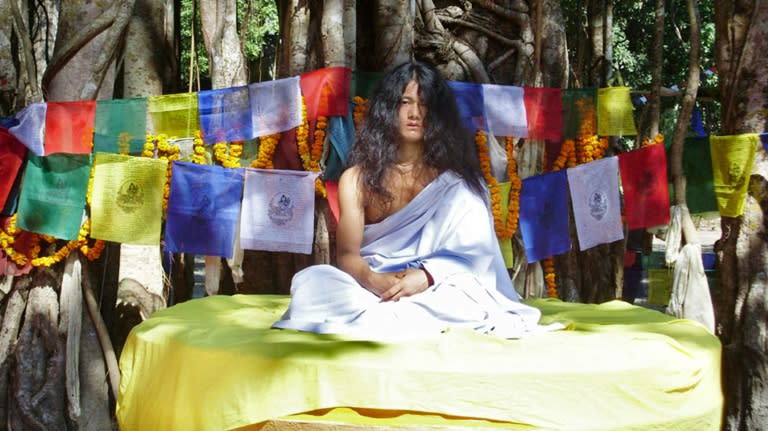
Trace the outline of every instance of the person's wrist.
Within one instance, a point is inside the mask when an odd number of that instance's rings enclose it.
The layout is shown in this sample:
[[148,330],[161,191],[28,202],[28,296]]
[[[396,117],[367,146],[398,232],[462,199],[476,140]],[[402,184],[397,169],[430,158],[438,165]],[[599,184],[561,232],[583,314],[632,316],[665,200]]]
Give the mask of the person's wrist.
[[434,283],[433,277],[432,276],[426,268],[423,267],[419,268],[423,271],[426,277],[427,281],[427,288],[433,285]]

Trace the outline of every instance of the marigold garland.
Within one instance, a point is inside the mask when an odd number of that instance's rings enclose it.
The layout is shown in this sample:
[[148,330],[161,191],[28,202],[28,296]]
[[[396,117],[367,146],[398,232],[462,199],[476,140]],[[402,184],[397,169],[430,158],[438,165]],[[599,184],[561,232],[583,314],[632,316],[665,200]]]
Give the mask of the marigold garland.
[[491,207],[494,223],[494,228],[497,236],[501,239],[509,239],[512,235],[507,235],[505,223],[502,218],[501,197],[500,187],[496,179],[491,172],[491,163],[489,154],[487,136],[482,130],[478,130],[475,135],[475,142],[477,147],[479,160],[482,173],[490,191]]
[[164,185],[162,207],[163,209],[163,217],[165,217],[165,213],[167,209],[170,190],[170,181],[172,173],[172,161],[180,159],[180,149],[178,145],[171,143],[171,141],[176,141],[175,136],[169,139],[167,135],[161,133],[156,136],[150,135],[146,136],[144,148],[141,156],[152,158],[156,157],[161,160],[168,160],[166,174]]
[[354,103],[353,118],[356,130],[360,128],[366,109],[367,111],[368,100],[360,96],[355,96],[353,99]]
[[38,256],[41,250],[40,241],[44,240],[50,244],[56,240],[51,236],[28,232],[26,237],[29,244],[25,244],[27,249],[26,253],[19,252],[16,246],[20,245],[17,240],[21,236],[23,231],[16,226],[17,214],[14,214],[8,221],[8,228],[0,228],[0,245],[8,258],[18,266],[22,267],[28,264],[34,267],[44,266],[49,267],[59,262],[69,255],[69,253],[78,248],[88,260],[95,260],[99,258],[105,246],[105,242],[97,239],[92,247],[88,246],[88,237],[90,230],[90,221],[86,220],[80,229],[77,240],[69,241],[49,256]]
[[243,141],[237,141],[229,144],[225,142],[218,142],[213,145],[214,158],[225,168],[240,168],[240,161],[243,151]]
[[558,296],[556,283],[556,279],[554,263],[554,259],[551,256],[543,260],[544,273],[545,273],[544,277],[547,288],[547,297],[552,298],[557,298]]
[[196,129],[193,141],[193,152],[191,158],[192,162],[198,164],[206,164],[206,152],[201,132]]
[[[324,131],[327,124],[327,118],[323,116],[318,117],[316,125],[315,137],[311,150],[308,143],[309,135],[309,124],[307,114],[306,101],[302,96],[302,124],[297,127],[296,135],[298,151],[304,169],[308,171],[321,172],[319,161],[323,150],[325,132]],[[323,197],[327,197],[327,192],[323,183],[319,176],[315,182],[315,190],[317,194]],[[321,128],[322,133],[318,134],[317,128]],[[323,139],[318,139],[319,135]]]
[[659,143],[663,143],[664,141],[664,135],[662,134],[658,134],[652,139],[654,140],[651,140],[647,137],[643,138],[642,142],[641,147],[645,147]]
[[521,187],[522,183],[517,170],[517,164],[514,155],[514,141],[512,137],[505,137],[507,158],[508,162],[507,169],[510,185],[508,201],[508,211],[506,219],[504,235],[511,238],[517,230],[519,221],[519,212],[520,208],[519,204]]
[[259,137],[258,157],[251,162],[251,167],[262,169],[274,169],[273,159],[276,148],[280,140],[280,133]]

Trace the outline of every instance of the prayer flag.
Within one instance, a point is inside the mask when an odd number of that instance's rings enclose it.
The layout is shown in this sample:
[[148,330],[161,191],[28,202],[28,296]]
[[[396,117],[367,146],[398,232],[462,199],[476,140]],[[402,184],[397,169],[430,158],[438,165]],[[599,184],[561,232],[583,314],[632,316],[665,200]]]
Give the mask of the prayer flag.
[[614,156],[597,160],[571,168],[567,169],[567,176],[580,250],[586,250],[600,244],[607,244],[624,238],[621,216],[621,204],[619,186],[618,158]]
[[25,160],[28,150],[18,139],[4,128],[0,128],[0,208],[3,208],[6,204],[18,177]]
[[302,121],[302,114],[301,91],[299,77],[291,77],[282,79],[251,84],[248,86],[253,137],[264,136],[290,130],[300,125]]
[[323,170],[323,178],[326,180],[338,180],[343,171],[346,158],[355,136],[354,122],[351,115],[343,116],[333,116],[328,119],[328,136],[331,144],[329,154],[325,162],[325,167]]
[[90,156],[84,155],[56,154],[44,157],[30,155],[24,172],[23,185],[19,198],[17,226],[22,229],[67,240],[77,240],[83,216],[91,167]]
[[312,250],[313,236],[315,183],[318,173],[302,171],[266,170],[246,168],[240,229],[241,248],[246,249],[310,254]]
[[689,137],[684,142],[684,156],[682,160],[684,174],[686,178],[686,202],[690,213],[694,214],[710,212],[716,212],[718,209],[714,188],[712,166],[712,159],[710,147],[709,138],[705,137]]
[[300,86],[305,99],[308,121],[316,120],[318,116],[346,115],[350,99],[351,69],[344,67],[328,67],[300,74]]
[[597,100],[597,88],[579,88],[577,89],[565,89],[562,96],[563,102],[563,139],[576,139],[581,134],[588,136],[597,135],[597,114],[596,110]]
[[296,134],[296,129],[291,129],[280,134],[280,141],[277,147],[274,157],[273,164],[275,169],[296,170],[303,170],[303,166],[299,155]]
[[105,152],[123,154],[138,154],[142,152],[147,132],[147,98],[138,98],[101,100],[97,101],[96,108],[93,152]]
[[698,103],[694,103],[691,119],[691,127],[692,129],[698,137],[704,137],[708,135],[704,127],[702,115],[701,110],[699,107]]
[[173,163],[165,231],[165,243],[168,250],[174,252],[229,258],[233,256],[237,225],[239,221],[242,196],[244,173],[244,169],[230,169],[212,165],[201,165],[178,161]]
[[338,222],[339,218],[339,214],[338,189],[338,181],[325,181],[324,183],[326,188],[328,204],[335,221]]
[[247,86],[240,86],[228,88],[198,91],[198,108],[203,139],[206,144],[213,144],[217,142],[231,142],[248,140],[255,137],[253,132],[249,96],[249,90]]
[[760,137],[761,142],[763,146],[764,151],[768,152],[768,133],[764,132],[759,135]]
[[563,117],[562,90],[559,88],[544,88],[524,87],[524,99],[528,128],[528,139],[540,140],[560,141],[562,136]]
[[524,89],[520,87],[504,85],[482,84],[482,92],[484,112],[488,128],[491,134],[498,136],[506,136],[524,138],[528,137],[528,131],[527,118],[524,100]]
[[744,206],[757,147],[759,143],[759,138],[757,134],[744,134],[740,135],[718,136],[710,136],[710,145],[714,187],[720,216],[737,217],[743,214]]
[[65,153],[76,154],[91,154],[94,128],[96,100],[84,101],[47,102],[45,126],[45,154]]
[[16,118],[20,121],[18,125],[9,128],[9,132],[22,142],[30,151],[39,156],[43,156],[45,153],[44,147],[45,123],[47,107],[47,103],[34,103],[29,105],[16,114]]
[[528,177],[523,180],[520,198],[520,221],[519,225],[525,247],[527,259],[529,263],[535,262],[552,256],[564,253],[570,250],[568,195],[567,179],[565,170]]
[[96,153],[94,157],[94,173],[91,206],[91,237],[125,244],[154,245],[159,244],[163,204],[163,195],[166,178],[167,160],[102,153]]
[[370,72],[355,70],[352,73],[352,82],[351,86],[352,90],[352,95],[361,97],[364,99],[370,98],[371,94],[378,84],[384,74],[381,72]]
[[[509,195],[511,187],[511,183],[508,181],[498,183],[500,191],[500,198],[501,214],[504,214],[503,220],[505,224],[508,216],[509,218]],[[514,252],[512,244],[512,239],[503,239],[499,238],[499,244],[504,262],[507,268],[513,268],[514,264]]]
[[633,115],[633,107],[630,96],[630,88],[621,86],[623,87],[607,87],[598,89],[598,93],[597,100],[598,104],[597,115],[597,122],[598,134],[602,136],[629,136],[637,134]]
[[629,229],[636,229],[667,224],[670,219],[670,210],[666,155],[663,143],[658,143],[627,152],[618,155],[621,180],[624,193],[624,202],[627,225]]
[[448,80],[447,82],[454,93],[464,127],[473,132],[480,130],[484,131],[488,130],[484,115],[483,88],[481,84],[476,83]]
[[198,96],[194,93],[181,93],[176,94],[157,96],[152,96],[148,98],[148,106],[149,116],[151,120],[151,129],[154,135],[164,134],[170,138],[175,138],[194,137],[196,132],[200,129],[198,106]]

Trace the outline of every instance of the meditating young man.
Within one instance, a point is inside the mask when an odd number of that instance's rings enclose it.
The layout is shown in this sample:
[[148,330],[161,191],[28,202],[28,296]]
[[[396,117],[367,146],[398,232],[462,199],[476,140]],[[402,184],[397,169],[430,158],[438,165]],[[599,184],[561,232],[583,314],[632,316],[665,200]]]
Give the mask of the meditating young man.
[[347,167],[339,181],[339,200],[340,214],[337,233],[337,266],[316,265],[297,273],[292,280],[290,307],[274,327],[326,333],[348,333],[364,336],[386,335],[391,336],[440,331],[453,327],[468,328],[509,338],[522,336],[536,328],[540,315],[539,310],[520,303],[503,261],[494,231],[487,190],[484,186],[471,133],[463,128],[454,94],[446,82],[431,68],[421,62],[409,62],[396,67],[383,77],[371,97],[365,119],[347,159]]

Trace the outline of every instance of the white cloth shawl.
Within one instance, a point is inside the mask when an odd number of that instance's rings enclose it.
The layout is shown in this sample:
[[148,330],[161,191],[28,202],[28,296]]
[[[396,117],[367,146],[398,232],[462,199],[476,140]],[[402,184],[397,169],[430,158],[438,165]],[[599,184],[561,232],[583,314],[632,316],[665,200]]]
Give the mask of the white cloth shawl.
[[301,271],[294,276],[291,287],[292,301],[286,313],[273,327],[324,333],[341,333],[368,338],[399,338],[442,331],[450,327],[466,328],[507,338],[517,338],[537,329],[539,310],[521,303],[509,277],[493,230],[492,217],[485,200],[472,191],[461,178],[451,172],[442,173],[405,207],[382,221],[365,227],[361,254],[375,272],[390,272],[423,265],[434,278],[434,284],[424,292],[392,302],[384,302],[360,285],[348,274],[331,265],[316,265]]

